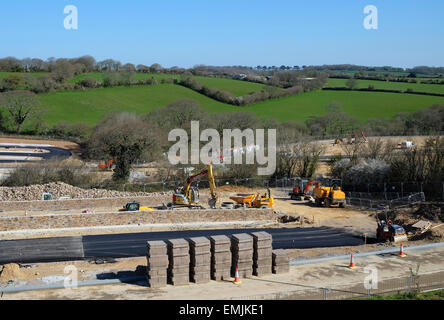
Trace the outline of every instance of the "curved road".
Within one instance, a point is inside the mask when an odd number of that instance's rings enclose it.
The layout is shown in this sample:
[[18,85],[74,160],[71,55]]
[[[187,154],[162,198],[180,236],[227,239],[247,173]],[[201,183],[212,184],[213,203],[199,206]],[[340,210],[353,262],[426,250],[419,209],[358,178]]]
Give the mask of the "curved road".
[[15,240],[8,240],[0,241],[0,264],[15,262],[20,263],[28,263],[103,258],[115,258],[145,256],[146,252],[146,242],[150,240],[165,240],[179,238],[187,238],[200,236],[225,235],[230,236],[236,233],[249,233],[259,231],[265,231],[273,235],[273,248],[296,248],[300,249],[309,248],[345,246],[354,246],[364,244],[361,237],[340,229],[325,227],[317,228],[293,228],[245,229],[232,229],[198,230],[155,232],[123,234],[95,235],[87,236]]
[[[0,148],[6,148],[11,150],[5,151],[0,151],[0,156],[34,157],[41,157],[43,161],[48,160],[52,158],[64,159],[69,157],[73,154],[68,150],[50,145],[32,144],[20,144],[4,143],[0,143]],[[34,162],[36,161],[24,160],[16,160],[12,159],[2,160],[0,158],[0,163],[19,163]],[[29,149],[30,152],[14,152],[15,148],[24,149]],[[41,149],[49,151],[40,153],[36,152],[31,152],[36,149]]]

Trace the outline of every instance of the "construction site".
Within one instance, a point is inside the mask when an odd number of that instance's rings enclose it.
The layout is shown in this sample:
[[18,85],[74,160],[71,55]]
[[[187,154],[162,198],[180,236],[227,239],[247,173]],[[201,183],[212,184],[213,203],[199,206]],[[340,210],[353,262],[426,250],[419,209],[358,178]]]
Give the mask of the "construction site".
[[[349,299],[414,290],[411,270],[420,265],[421,290],[440,288],[444,282],[442,237],[444,233],[444,211],[442,199],[430,198],[425,187],[416,189],[384,187],[385,192],[360,192],[346,187],[341,179],[328,178],[325,169],[333,155],[347,155],[341,145],[353,145],[357,139],[368,141],[363,133],[348,140],[341,139],[317,141],[325,147],[315,179],[298,177],[244,181],[217,178],[215,165],[209,164],[201,170],[188,170],[183,181],[165,183],[155,192],[147,191],[154,182],[145,182],[144,191],[131,192],[96,188],[86,189],[59,182],[19,187],[0,187],[0,299]],[[6,176],[23,164],[11,161],[12,153],[35,152],[42,154],[60,148],[66,151],[65,161],[79,161],[78,146],[36,141],[26,143],[8,140],[4,146],[9,151],[1,172]],[[380,289],[369,290],[364,283],[369,266],[377,266]],[[87,164],[99,175],[110,176],[114,167],[113,161]],[[402,150],[430,140],[419,138],[402,138],[390,138]],[[134,167],[133,172],[153,172],[153,165]],[[67,282],[75,274],[75,291]],[[51,161],[47,159],[19,159],[23,161]]]

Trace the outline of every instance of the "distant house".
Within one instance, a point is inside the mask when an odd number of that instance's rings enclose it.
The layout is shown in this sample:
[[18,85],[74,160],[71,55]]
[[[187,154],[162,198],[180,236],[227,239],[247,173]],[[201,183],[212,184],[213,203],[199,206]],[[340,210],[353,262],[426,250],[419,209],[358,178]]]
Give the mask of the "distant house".
[[246,74],[245,74],[237,74],[233,76],[233,79],[239,80],[243,80],[248,77],[247,76]]

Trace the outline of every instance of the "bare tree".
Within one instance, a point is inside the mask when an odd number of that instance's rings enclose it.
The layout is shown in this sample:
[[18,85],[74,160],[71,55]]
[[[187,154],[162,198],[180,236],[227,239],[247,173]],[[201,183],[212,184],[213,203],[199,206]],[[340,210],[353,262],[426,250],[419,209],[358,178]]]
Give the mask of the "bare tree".
[[353,143],[345,143],[341,144],[341,148],[342,150],[349,159],[352,165],[356,165],[358,162],[360,157],[362,156],[363,144],[362,142],[357,141]]
[[319,144],[315,142],[301,141],[292,145],[281,146],[277,155],[277,163],[275,175],[279,177],[293,177],[297,176],[311,178],[315,173],[319,165],[320,156],[324,153],[325,149]]

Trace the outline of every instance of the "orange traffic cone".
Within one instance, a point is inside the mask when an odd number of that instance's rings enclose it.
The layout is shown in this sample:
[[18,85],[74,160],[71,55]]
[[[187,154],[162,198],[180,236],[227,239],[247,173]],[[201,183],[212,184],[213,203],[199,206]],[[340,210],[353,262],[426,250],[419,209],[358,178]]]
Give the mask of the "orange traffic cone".
[[403,244],[402,242],[400,245],[400,254],[399,252],[400,257],[406,257],[406,254],[404,253]]
[[351,269],[355,268],[354,257],[353,252],[351,255],[349,268]]
[[238,267],[236,267],[235,274],[234,284],[241,284],[241,281],[239,276]]

